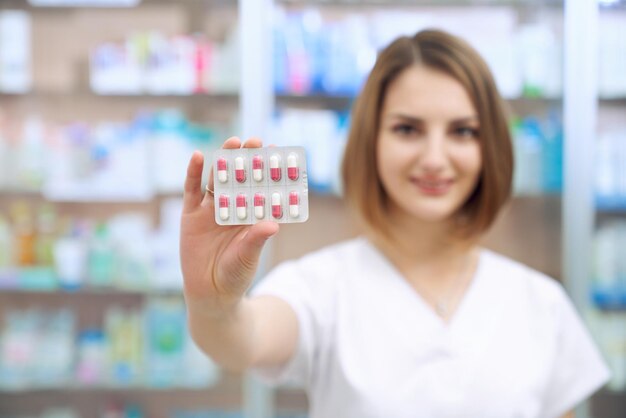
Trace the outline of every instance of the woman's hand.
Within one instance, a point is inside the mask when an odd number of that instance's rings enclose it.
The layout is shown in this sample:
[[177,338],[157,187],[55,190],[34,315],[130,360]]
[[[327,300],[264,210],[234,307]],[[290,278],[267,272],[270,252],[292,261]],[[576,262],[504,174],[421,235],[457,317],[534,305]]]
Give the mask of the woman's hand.
[[[204,159],[202,153],[196,151],[192,156],[188,166],[184,190],[184,203],[181,221],[180,252],[186,302],[191,313],[215,319],[231,314],[244,295],[256,271],[261,250],[267,239],[279,231],[278,223],[266,221],[250,226],[220,226],[215,221],[214,196],[201,187]],[[230,137],[223,145],[224,149],[240,148],[241,140],[236,137]],[[244,148],[256,148],[262,146],[261,140],[254,138],[243,143]],[[211,170],[208,187],[213,191],[213,175]]]

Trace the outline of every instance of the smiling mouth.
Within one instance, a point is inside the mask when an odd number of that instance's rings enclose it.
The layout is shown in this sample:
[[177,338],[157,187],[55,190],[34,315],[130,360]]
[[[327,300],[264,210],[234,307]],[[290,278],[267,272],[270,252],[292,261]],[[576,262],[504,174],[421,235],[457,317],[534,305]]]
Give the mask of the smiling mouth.
[[453,180],[431,180],[415,178],[411,178],[411,182],[416,185],[421,192],[426,194],[433,195],[438,195],[446,193],[451,187],[454,182]]

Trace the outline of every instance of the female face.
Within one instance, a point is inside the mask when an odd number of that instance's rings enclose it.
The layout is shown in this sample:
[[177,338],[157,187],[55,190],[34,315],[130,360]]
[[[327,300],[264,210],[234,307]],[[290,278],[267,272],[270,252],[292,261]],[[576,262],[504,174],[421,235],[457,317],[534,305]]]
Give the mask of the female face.
[[465,89],[457,80],[442,72],[424,66],[416,65],[406,69],[388,85],[382,107],[377,146],[377,166],[379,177],[389,197],[390,211],[393,216],[407,217],[426,222],[439,222],[449,220],[463,205],[474,190],[480,177],[482,162],[479,138],[479,124],[478,115]]

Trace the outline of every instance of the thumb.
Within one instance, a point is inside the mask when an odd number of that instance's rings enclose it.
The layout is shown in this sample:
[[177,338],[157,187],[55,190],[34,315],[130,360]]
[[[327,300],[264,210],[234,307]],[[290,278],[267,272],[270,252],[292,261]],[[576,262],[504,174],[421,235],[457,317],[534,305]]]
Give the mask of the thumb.
[[276,222],[265,221],[252,225],[240,242],[238,254],[240,260],[243,265],[252,270],[254,270],[259,258],[264,245],[267,240],[278,232],[279,226]]

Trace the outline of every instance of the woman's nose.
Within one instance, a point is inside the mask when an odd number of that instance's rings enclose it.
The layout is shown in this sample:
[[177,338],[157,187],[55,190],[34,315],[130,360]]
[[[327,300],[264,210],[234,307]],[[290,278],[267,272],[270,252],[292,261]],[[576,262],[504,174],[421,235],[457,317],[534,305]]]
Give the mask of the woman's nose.
[[439,171],[444,167],[447,159],[445,140],[444,136],[435,133],[428,136],[424,142],[424,147],[422,151],[420,160],[423,169],[427,171]]

